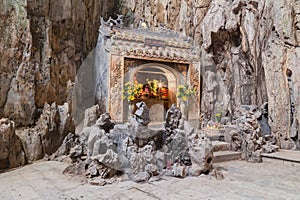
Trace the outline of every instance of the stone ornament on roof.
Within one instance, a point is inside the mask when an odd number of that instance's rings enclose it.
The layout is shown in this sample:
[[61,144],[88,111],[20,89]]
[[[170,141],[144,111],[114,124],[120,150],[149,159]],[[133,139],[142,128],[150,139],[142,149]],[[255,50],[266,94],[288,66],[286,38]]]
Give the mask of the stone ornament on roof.
[[118,14],[118,18],[114,20],[111,17],[105,22],[101,16],[101,21],[100,32],[102,35],[111,39],[112,43],[110,50],[111,53],[115,53],[119,55],[131,57],[139,57],[154,58],[172,61],[181,62],[199,62],[200,58],[198,49],[193,46],[189,37],[182,36],[177,32],[161,27],[148,27],[148,24],[142,20],[138,28],[125,27],[123,23],[123,16]]

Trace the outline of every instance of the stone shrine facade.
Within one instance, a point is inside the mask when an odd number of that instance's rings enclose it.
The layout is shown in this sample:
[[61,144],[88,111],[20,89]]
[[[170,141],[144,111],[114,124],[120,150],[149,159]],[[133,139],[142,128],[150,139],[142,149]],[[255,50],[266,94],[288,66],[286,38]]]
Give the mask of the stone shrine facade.
[[[200,63],[199,50],[192,45],[188,38],[179,36],[178,34],[162,28],[148,28],[146,23],[142,22],[140,28],[135,29],[124,27],[120,15],[118,20],[110,19],[106,22],[101,19],[100,32],[96,50],[97,58],[95,65],[96,97],[96,101],[105,111],[110,113],[113,120],[117,122],[124,122],[128,120],[128,116],[136,109],[129,111],[129,102],[134,104],[140,101],[144,101],[150,109],[150,116],[152,122],[164,120],[166,112],[173,104],[179,105],[179,101],[176,97],[177,90],[180,85],[188,85],[198,92],[196,94],[189,96],[188,101],[185,102],[185,115],[187,119],[191,121],[199,119],[200,111]],[[143,84],[143,92],[148,89],[145,86],[149,80],[157,80],[158,84],[158,94],[154,97],[151,95],[137,97],[134,101],[130,102],[122,98],[122,94],[125,84],[129,82]]]

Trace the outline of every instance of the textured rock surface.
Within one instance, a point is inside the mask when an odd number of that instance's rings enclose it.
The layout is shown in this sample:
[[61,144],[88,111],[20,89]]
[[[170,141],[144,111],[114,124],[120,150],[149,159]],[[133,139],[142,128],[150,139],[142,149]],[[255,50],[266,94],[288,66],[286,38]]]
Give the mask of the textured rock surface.
[[[214,118],[215,114],[221,112],[231,118],[239,105],[250,104],[261,105],[265,102],[269,101],[269,116],[272,133],[278,137],[280,141],[285,141],[290,139],[299,140],[295,135],[295,128],[299,122],[299,93],[300,89],[299,80],[299,50],[300,34],[299,22],[300,2],[296,0],[288,1],[279,1],[265,0],[261,1],[239,0],[230,1],[208,0],[187,1],[183,0],[174,1],[166,0],[160,0],[156,1],[146,0],[142,4],[137,0],[123,1],[125,7],[122,11],[128,16],[135,16],[135,23],[136,27],[141,19],[154,26],[162,25],[167,28],[173,29],[193,38],[195,45],[202,46],[202,76],[203,80],[202,99],[202,110],[208,118]],[[288,69],[293,72],[288,82]]]
[[63,106],[58,106],[54,103],[50,106],[49,104],[45,103],[43,111],[36,125],[31,128],[19,129],[16,131],[17,135],[21,138],[27,158],[29,162],[43,158],[46,154],[50,155],[58,149],[62,143],[66,135],[71,132],[74,132],[74,127],[72,117],[70,113],[69,106],[66,102]]
[[[71,103],[72,90],[77,70],[87,55],[95,46],[98,35],[98,30],[100,23],[100,15],[107,19],[109,15],[114,15],[118,1],[94,0],[59,0],[27,1],[15,0],[17,1],[5,1],[0,2],[0,95],[0,117],[6,117],[14,121],[23,142],[29,160],[35,160],[43,157],[45,153],[48,154],[53,153],[60,145],[68,130],[72,130],[72,125],[69,117],[71,110],[65,106],[65,102]],[[49,108],[49,104],[55,103],[55,108]],[[46,102],[48,107],[44,108]],[[67,109],[66,113],[63,109]]]
[[[111,120],[109,113],[104,113],[100,117],[91,127],[86,127],[76,136],[68,134],[56,155],[60,156],[67,153],[74,163],[64,171],[68,173],[88,178],[88,182],[95,185],[103,185],[111,182],[122,174],[137,182],[141,182],[148,181],[151,177],[156,176],[155,179],[164,174],[177,177],[184,177],[188,175],[197,176],[204,173],[207,174],[211,171],[213,162],[212,145],[209,139],[203,134],[198,133],[195,129],[189,128],[187,120],[180,126],[178,125],[182,115],[180,109],[173,106],[168,112],[169,118],[161,129],[155,130],[148,128],[148,124],[149,114],[148,109],[144,102],[140,102],[138,108],[129,123],[115,125]],[[89,113],[94,107],[85,110]],[[91,115],[84,115],[89,119]],[[81,171],[84,164],[85,171]],[[176,118],[178,120],[170,120]],[[186,129],[183,125],[187,125]]]
[[14,122],[9,120],[10,119],[3,118],[1,119],[0,120],[0,170],[4,169],[9,168],[17,167],[25,164],[26,163],[26,159],[21,142],[19,138],[15,133],[15,131]]
[[0,6],[0,34],[1,32],[0,72],[1,83],[0,90],[0,116],[8,117],[14,120],[17,126],[30,125],[37,121],[39,113],[38,110],[43,108],[45,102],[51,103],[56,102],[57,105],[61,105],[70,100],[70,86],[69,81],[75,82],[76,72],[83,60],[87,55],[95,46],[98,35],[98,30],[100,23],[100,16],[108,17],[108,15],[113,15],[117,1],[109,1],[84,0],[22,1],[1,1]]
[[[221,0],[155,0],[135,0],[125,1],[68,0],[20,1],[0,1],[0,94],[0,117],[6,117],[14,121],[16,126],[30,138],[28,144],[35,140],[44,144],[29,148],[34,152],[51,152],[63,141],[59,134],[63,132],[63,127],[55,127],[56,132],[50,133],[52,139],[61,138],[46,144],[40,136],[46,134],[52,123],[41,122],[45,102],[61,105],[71,100],[71,92],[77,71],[89,52],[94,48],[97,41],[100,15],[107,17],[116,13],[118,8],[125,17],[125,22],[133,22],[136,27],[143,20],[150,26],[160,26],[180,32],[182,35],[191,37],[195,46],[202,49],[202,108],[207,118],[214,118],[215,114],[221,113],[232,118],[238,106],[246,104],[262,105],[264,101],[269,103],[269,121],[272,134],[278,137],[278,143],[284,148],[291,148],[291,139],[299,146],[300,96],[299,64],[300,50],[300,4],[299,0],[284,1],[262,0],[235,0],[229,1]],[[36,153],[29,158],[39,159],[43,154]],[[57,118],[66,119],[65,115]],[[35,128],[25,128],[30,126]]]

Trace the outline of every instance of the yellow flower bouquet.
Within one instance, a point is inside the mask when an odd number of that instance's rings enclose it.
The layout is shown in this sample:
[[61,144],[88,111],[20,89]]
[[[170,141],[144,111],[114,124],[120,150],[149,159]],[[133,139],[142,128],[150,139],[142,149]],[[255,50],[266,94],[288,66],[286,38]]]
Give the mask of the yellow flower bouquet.
[[151,80],[148,79],[146,80],[148,84],[152,95],[155,96],[157,95],[158,89],[159,85],[158,87],[159,83],[159,81],[155,79]]
[[142,93],[143,89],[143,85],[141,84],[135,84],[131,82],[126,82],[128,83],[125,83],[123,91],[123,100],[126,100],[131,102],[132,101],[133,101],[139,97]]
[[192,95],[196,94],[197,90],[196,92],[196,89],[191,89],[189,85],[185,84],[186,85],[179,85],[177,91],[176,97],[182,100],[183,101],[187,101],[188,97]]

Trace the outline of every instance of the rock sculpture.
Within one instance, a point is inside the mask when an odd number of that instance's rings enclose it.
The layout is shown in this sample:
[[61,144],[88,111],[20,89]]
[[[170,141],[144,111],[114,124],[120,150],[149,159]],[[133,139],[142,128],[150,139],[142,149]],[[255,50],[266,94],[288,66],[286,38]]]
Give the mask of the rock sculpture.
[[114,128],[115,124],[111,121],[111,118],[109,113],[105,113],[99,116],[101,117],[97,120],[96,125],[100,126],[101,129],[105,130],[106,133],[109,133],[110,130]]
[[[150,121],[148,106],[143,102],[137,104],[138,109],[128,123],[115,125],[111,122],[109,113],[103,113],[93,126],[83,129],[81,133],[76,137],[75,141],[79,140],[75,146],[70,149],[70,156],[74,163],[64,172],[76,174],[80,171],[92,184],[103,185],[109,182],[108,180],[118,174],[126,174],[128,177],[137,182],[148,181],[150,177],[164,174],[179,177],[184,177],[188,175],[198,176],[203,173],[208,173],[212,167],[212,149],[211,144],[205,136],[199,133],[190,127],[187,122],[182,122],[180,109],[173,105],[167,113],[165,124],[161,130],[154,130],[147,128]],[[86,166],[85,172],[76,168],[82,169],[82,165]],[[71,137],[69,134],[67,141]],[[83,155],[86,151],[86,157]]]
[[250,162],[262,162],[261,153],[265,152],[266,153],[270,153],[278,150],[279,147],[276,145],[276,141],[274,136],[268,135],[267,132],[263,135],[261,125],[262,123],[265,131],[268,131],[267,126],[267,120],[262,121],[266,114],[266,104],[262,106],[263,110],[261,112],[257,106],[251,105],[245,105],[240,107],[236,112],[234,117],[237,129],[232,130],[229,134],[231,137],[231,141],[232,149],[238,151],[242,151],[242,158]]
[[143,102],[138,102],[136,105],[138,109],[135,112],[135,117],[136,121],[140,124],[139,125],[147,126],[149,124],[151,120],[150,121],[149,109],[145,103]]

